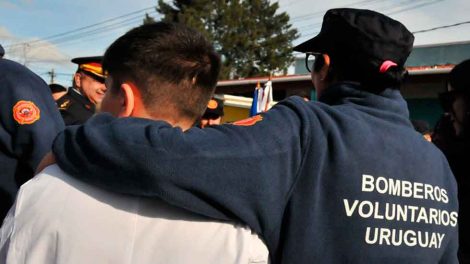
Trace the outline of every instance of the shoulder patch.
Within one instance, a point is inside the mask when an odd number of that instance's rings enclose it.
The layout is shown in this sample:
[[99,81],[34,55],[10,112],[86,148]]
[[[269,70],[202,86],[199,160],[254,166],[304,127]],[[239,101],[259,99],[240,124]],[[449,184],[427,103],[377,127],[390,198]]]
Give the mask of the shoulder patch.
[[242,120],[234,122],[233,125],[242,126],[251,126],[263,120],[263,117],[261,115],[257,115],[243,120]]
[[28,124],[32,124],[36,122],[36,121],[40,119],[40,109],[33,103],[34,102],[21,100],[16,103],[13,108],[13,117],[17,123],[21,125]]

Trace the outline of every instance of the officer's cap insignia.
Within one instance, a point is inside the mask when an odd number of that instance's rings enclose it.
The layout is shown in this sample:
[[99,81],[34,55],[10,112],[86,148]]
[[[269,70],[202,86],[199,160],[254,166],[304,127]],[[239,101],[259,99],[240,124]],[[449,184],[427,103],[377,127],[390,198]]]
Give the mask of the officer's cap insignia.
[[233,125],[242,126],[251,126],[263,120],[263,117],[261,115],[257,115],[250,118],[234,122]]
[[17,123],[22,125],[35,123],[36,121],[40,119],[40,109],[33,103],[34,102],[21,100],[16,103],[13,108],[13,117]]

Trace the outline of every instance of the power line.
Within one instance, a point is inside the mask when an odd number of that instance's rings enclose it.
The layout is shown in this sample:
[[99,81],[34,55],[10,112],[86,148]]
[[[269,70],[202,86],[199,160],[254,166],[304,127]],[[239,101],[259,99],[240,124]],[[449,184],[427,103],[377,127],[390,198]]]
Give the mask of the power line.
[[411,33],[415,34],[418,34],[428,32],[435,31],[441,29],[450,28],[466,24],[470,24],[470,21],[463,21],[465,22],[461,22],[453,24],[442,26],[432,28],[423,30],[415,31]]
[[[117,21],[113,23],[96,28],[90,28],[88,31],[78,32],[75,34],[67,36],[66,35],[60,38],[54,39],[49,42],[38,42],[32,45],[28,44],[23,45],[23,47],[27,46],[29,48],[39,48],[46,47],[51,44],[58,45],[56,46],[62,45],[65,43],[71,44],[86,41],[90,41],[90,36],[93,39],[99,39],[112,32],[119,29],[127,27],[133,24],[138,21],[142,21],[142,15],[136,15],[138,16],[131,17],[121,21]],[[10,49],[10,53],[14,53],[14,50],[19,48],[22,46],[16,46],[11,48]],[[150,14],[157,13],[156,10],[148,13]],[[41,60],[37,60],[36,63],[41,62],[46,62]],[[100,35],[100,37],[94,37]]]
[[387,14],[388,15],[394,15],[400,13],[407,12],[405,11],[413,10],[415,9],[424,7],[429,5],[436,4],[436,3],[444,1],[445,0],[434,0],[436,1],[424,3],[413,6],[408,8],[404,8],[400,10],[395,11]]
[[[59,73],[54,71],[55,76],[61,75],[64,76],[71,76],[74,74],[72,73]],[[44,72],[42,73],[38,74],[42,76],[46,75],[50,75],[50,72]]]
[[[324,15],[329,9],[325,9],[323,10],[314,12],[293,17],[289,20],[289,23],[293,24],[298,22],[312,19],[320,17]],[[391,1],[389,0],[361,0],[363,1],[358,1],[342,6],[343,7],[364,6],[382,2],[387,1]],[[305,25],[295,28],[299,31],[302,31],[303,28],[309,28],[314,27],[315,29],[319,27],[322,23],[323,22],[317,22],[317,23]],[[304,1],[298,1],[294,3],[290,2],[287,6],[289,6],[303,2]],[[403,2],[399,3],[394,5],[397,5],[402,4]],[[408,2],[412,1],[416,1],[414,0],[407,0]],[[419,1],[421,0],[416,0]]]
[[[412,6],[407,8],[417,8],[415,4],[418,2],[427,2],[429,3],[428,0],[405,0],[394,4],[382,7],[379,9],[388,10],[399,8],[402,8],[394,12],[397,12],[395,13],[404,12],[403,10],[405,6]],[[297,29],[302,32],[302,29],[307,28],[311,30],[314,29],[314,30],[319,28],[320,25],[321,27],[322,22],[319,22],[315,23],[302,26]],[[390,16],[391,13],[386,14]],[[436,0],[439,1],[443,1],[441,0]],[[425,3],[424,4],[421,5],[425,5]]]
[[[424,3],[420,3],[416,5],[414,5],[400,9],[392,12],[386,13],[385,14],[389,16],[408,11],[420,8],[422,8],[429,5],[438,3],[439,2],[446,1],[444,0],[435,0],[431,2],[427,1]],[[308,33],[303,35],[302,37],[305,38],[312,36],[320,32],[316,29],[318,29],[318,27],[313,29],[314,31],[315,32],[309,31],[311,32],[307,31]],[[315,23],[317,24],[312,24],[312,26],[319,25],[322,23]],[[416,4],[417,0],[413,2]],[[406,2],[410,2],[412,1],[408,1]]]
[[[304,25],[297,27],[298,32],[303,32],[302,36],[309,36],[318,33],[319,29],[322,24],[322,21],[318,21],[320,22],[316,22]],[[404,5],[408,5],[414,3],[412,2],[416,3],[418,1],[428,1],[426,0],[407,0],[380,8],[381,9],[389,10],[392,9],[399,7],[403,7]],[[375,1],[373,2],[378,2],[376,1]]]
[[[106,24],[99,27],[88,27],[88,30],[83,31],[78,31],[74,34],[64,35],[62,37],[50,40],[49,42],[41,42],[37,41],[37,42],[31,45],[27,43],[21,46],[14,46],[9,49],[11,54],[20,53],[22,46],[24,50],[33,48],[38,49],[52,45],[61,46],[65,44],[71,44],[85,42],[89,42],[98,39],[102,39],[106,36],[113,34],[112,32],[120,29],[128,27],[133,24],[139,21],[142,22],[143,18],[142,14],[135,14],[125,19],[120,21],[115,19],[115,21],[111,23]],[[40,59],[34,60],[28,60],[27,63],[59,63],[61,62],[56,60]],[[152,15],[158,12],[155,10],[146,13]],[[26,57],[26,52],[25,50],[23,56]],[[106,20],[110,22],[110,19]]]
[[138,14],[151,9],[155,9],[155,5],[150,7],[144,8],[139,10],[128,13],[115,17],[99,22],[86,26],[78,28],[61,33],[56,34],[36,40],[19,43],[16,43],[5,46],[7,47],[17,46],[20,45],[31,44],[44,41],[62,37],[68,35],[88,29],[114,21],[127,17]]
[[[370,3],[368,2],[388,1],[386,0],[360,0],[362,1],[358,1],[348,4],[344,5],[347,6],[351,6],[364,4],[366,5]],[[292,2],[285,6],[286,7],[297,5],[303,2],[308,1],[306,0],[302,0],[291,3]],[[315,12],[311,14],[321,13],[321,11],[317,12]]]
[[[305,20],[317,17],[320,17],[324,15],[326,11],[330,10],[328,9],[324,9],[326,10],[317,11],[312,13],[300,15],[295,17],[290,18],[290,22],[296,22]],[[351,7],[359,5],[367,5],[372,4],[377,2],[390,1],[388,0],[361,0],[363,1],[359,1],[344,5],[343,7]],[[300,1],[296,3],[295,4],[302,2]]]
[[[119,21],[115,23],[103,26],[104,27],[97,28],[90,30],[82,32],[80,32],[74,35],[69,36],[65,36],[61,38],[54,40],[50,41],[50,43],[57,44],[58,44],[75,40],[79,40],[90,36],[97,35],[102,33],[106,33],[110,31],[123,28],[133,24],[138,21],[142,21],[144,19],[140,16],[137,17],[129,18],[125,20]],[[157,11],[153,12],[148,13],[150,14],[157,13],[155,12]]]
[[68,63],[69,61],[69,59],[29,59],[28,62],[35,63]]

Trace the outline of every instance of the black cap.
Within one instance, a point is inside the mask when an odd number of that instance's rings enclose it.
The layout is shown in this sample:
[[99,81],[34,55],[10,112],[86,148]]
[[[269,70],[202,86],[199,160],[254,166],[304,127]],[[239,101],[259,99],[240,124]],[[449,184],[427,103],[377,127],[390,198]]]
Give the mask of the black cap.
[[470,94],[470,60],[465,60],[453,68],[449,75],[449,82],[451,90],[462,92]]
[[103,56],[93,56],[89,57],[80,57],[72,59],[71,62],[78,64],[78,71],[82,71],[92,75],[99,78],[105,78],[105,76],[102,69],[102,64]]
[[49,87],[52,93],[67,91],[67,88],[59,84],[58,84],[52,83],[54,84],[49,84]]
[[313,38],[295,47],[293,51],[306,52],[312,52],[325,53],[331,55],[345,54],[350,53],[363,55],[365,59],[374,61],[379,65],[388,60],[394,62],[400,66],[404,65],[413,47],[414,37],[403,24],[384,15],[370,10],[342,8],[340,9],[332,9],[326,12],[320,33]]
[[459,95],[465,95],[470,96],[470,60],[466,60],[455,66],[449,74],[448,85],[449,83],[449,91],[442,93],[438,95],[441,105],[446,112],[451,111],[452,104]]
[[224,116],[224,101],[220,99],[213,97],[208,103],[207,108],[203,116],[203,118],[207,118],[212,119],[217,118],[221,116]]
[[2,58],[4,56],[5,52],[4,48],[1,46],[1,43],[0,45],[0,58]]
[[83,64],[96,62],[101,64],[103,59],[103,56],[90,56],[88,57],[81,57],[73,58],[71,61],[71,62],[79,65]]

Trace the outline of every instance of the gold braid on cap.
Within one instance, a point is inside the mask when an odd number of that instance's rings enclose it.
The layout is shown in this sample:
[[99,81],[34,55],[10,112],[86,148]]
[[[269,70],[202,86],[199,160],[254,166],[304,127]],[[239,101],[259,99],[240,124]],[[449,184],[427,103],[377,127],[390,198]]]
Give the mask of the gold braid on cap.
[[86,63],[80,65],[79,68],[80,69],[87,72],[91,73],[99,77],[104,78],[106,77],[102,70],[102,67],[100,63]]

